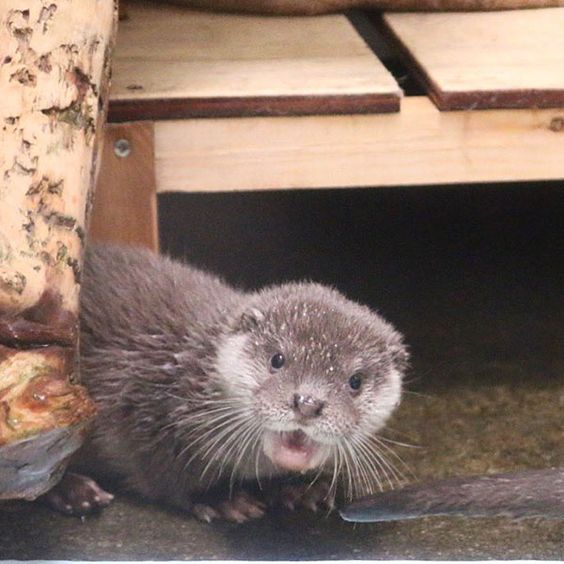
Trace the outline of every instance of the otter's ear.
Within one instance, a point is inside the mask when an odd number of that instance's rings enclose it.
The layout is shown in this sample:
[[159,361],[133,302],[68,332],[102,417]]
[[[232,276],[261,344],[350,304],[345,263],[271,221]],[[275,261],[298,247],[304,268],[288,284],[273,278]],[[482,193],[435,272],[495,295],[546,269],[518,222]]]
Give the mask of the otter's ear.
[[262,311],[256,308],[249,308],[242,314],[237,325],[237,329],[240,331],[251,331],[256,328],[265,317]]

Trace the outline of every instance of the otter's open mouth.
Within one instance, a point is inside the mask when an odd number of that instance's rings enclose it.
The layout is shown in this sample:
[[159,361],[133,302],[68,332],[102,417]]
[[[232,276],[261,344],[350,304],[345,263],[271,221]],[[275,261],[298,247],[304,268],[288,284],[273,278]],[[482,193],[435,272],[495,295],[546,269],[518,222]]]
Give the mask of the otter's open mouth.
[[295,430],[293,431],[269,431],[265,434],[263,448],[266,455],[275,465],[281,468],[293,471],[307,471],[319,465],[324,458],[324,447],[301,430]]

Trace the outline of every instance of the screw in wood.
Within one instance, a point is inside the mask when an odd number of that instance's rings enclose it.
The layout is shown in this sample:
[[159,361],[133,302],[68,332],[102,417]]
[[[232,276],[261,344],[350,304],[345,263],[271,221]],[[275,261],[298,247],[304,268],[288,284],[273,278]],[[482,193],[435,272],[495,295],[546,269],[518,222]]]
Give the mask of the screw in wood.
[[124,158],[128,156],[131,152],[131,147],[130,142],[126,139],[122,138],[115,141],[114,146],[114,152],[116,156],[120,158]]

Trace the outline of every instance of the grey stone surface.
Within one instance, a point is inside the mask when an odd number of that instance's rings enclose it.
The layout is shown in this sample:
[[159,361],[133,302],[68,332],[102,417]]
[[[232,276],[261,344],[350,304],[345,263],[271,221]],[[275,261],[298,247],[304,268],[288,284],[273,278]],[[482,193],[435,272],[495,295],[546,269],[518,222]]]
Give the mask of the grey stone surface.
[[380,558],[384,559],[407,558],[439,559],[452,558],[460,559],[519,558],[564,559],[564,526],[560,523],[536,522],[513,522],[501,520],[430,519],[410,522],[369,525],[344,524],[335,514],[330,517],[305,513],[276,512],[259,521],[241,525],[221,524],[208,525],[199,523],[186,516],[143,504],[120,496],[117,502],[98,517],[90,518],[83,523],[78,520],[53,515],[46,509],[30,508],[20,511],[3,513],[1,523],[0,557],[5,558],[30,559],[264,559],[319,559]]

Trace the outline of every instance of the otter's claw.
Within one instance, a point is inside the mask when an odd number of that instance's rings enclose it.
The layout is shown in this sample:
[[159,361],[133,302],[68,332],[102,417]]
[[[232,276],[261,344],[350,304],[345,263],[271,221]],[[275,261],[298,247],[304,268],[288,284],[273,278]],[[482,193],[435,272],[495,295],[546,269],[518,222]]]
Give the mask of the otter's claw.
[[70,472],[67,472],[59,483],[47,493],[39,499],[54,509],[65,514],[81,517],[101,509],[109,505],[114,498],[114,496],[104,490],[93,480],[86,476]]
[[193,506],[192,511],[195,517],[199,520],[204,522],[211,523],[215,519],[219,519],[220,517],[219,513],[212,507],[207,505],[201,504],[197,504]]
[[192,510],[193,514],[200,520],[206,522],[223,519],[235,523],[242,523],[252,519],[260,518],[265,514],[266,505],[257,499],[244,492],[239,492],[230,499],[213,505],[201,504],[196,504]]
[[274,505],[278,504],[290,510],[304,508],[316,512],[321,509],[325,509],[330,511],[335,508],[335,498],[334,493],[331,489],[328,481],[320,481],[310,485],[304,484],[284,486],[281,490],[278,498],[273,500]]

